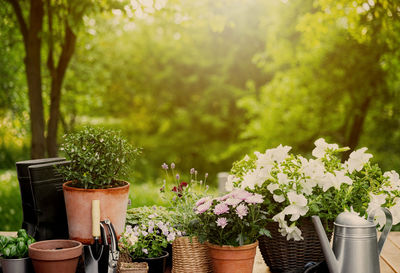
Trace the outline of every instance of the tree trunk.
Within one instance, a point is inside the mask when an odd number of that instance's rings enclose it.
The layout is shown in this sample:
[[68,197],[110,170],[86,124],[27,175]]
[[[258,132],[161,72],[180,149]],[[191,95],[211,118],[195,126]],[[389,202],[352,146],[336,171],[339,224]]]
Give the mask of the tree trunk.
[[57,142],[58,122],[60,118],[60,105],[62,84],[65,74],[68,65],[73,54],[76,42],[76,36],[70,27],[67,21],[66,25],[66,29],[65,38],[58,64],[56,68],[50,68],[53,65],[49,64],[51,78],[51,92],[50,113],[50,117],[48,122],[47,141],[47,151],[49,156],[53,157],[57,156],[58,147],[57,146]]
[[350,130],[350,133],[346,141],[345,146],[349,147],[351,149],[343,154],[342,160],[347,160],[350,154],[357,146],[359,142],[361,135],[364,123],[370,104],[371,100],[371,96],[369,96],[365,98],[365,99],[358,110],[354,115],[352,123],[352,126]]
[[32,0],[30,5],[29,30],[26,34],[25,50],[26,52],[25,64],[27,79],[30,110],[31,128],[31,158],[43,158],[45,155],[45,142],[44,131],[45,127],[42,94],[41,69],[41,38],[40,36],[42,31],[44,11],[43,8],[43,3],[39,0]]

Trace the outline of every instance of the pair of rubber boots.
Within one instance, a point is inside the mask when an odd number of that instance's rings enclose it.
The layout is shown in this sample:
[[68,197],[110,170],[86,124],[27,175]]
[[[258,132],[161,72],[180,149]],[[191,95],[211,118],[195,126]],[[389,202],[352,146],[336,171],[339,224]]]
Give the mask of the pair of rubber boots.
[[34,237],[37,241],[53,239],[68,239],[68,227],[64,199],[62,186],[64,179],[57,171],[57,166],[70,163],[63,158],[47,158],[45,159],[37,159],[17,162],[16,165],[22,202],[23,216],[22,228],[26,229],[28,234]]

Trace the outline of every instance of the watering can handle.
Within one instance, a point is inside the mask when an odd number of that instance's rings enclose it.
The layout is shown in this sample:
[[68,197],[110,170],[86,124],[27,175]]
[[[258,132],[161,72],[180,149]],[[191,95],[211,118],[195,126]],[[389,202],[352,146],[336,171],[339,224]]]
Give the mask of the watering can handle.
[[[380,255],[382,249],[388,235],[391,229],[392,225],[392,215],[390,211],[386,208],[380,207],[382,208],[378,208],[381,210],[385,213],[386,219],[386,221],[383,232],[382,232],[378,242],[378,255]],[[373,222],[373,221],[375,214],[375,213],[378,209],[372,211],[368,218],[369,221]]]

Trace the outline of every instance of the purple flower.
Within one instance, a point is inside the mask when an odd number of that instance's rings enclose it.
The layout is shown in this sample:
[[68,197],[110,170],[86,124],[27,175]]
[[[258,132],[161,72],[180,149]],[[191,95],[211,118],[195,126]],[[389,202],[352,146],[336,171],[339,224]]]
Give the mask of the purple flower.
[[245,199],[245,203],[246,202],[250,204],[252,204],[263,203],[263,199],[262,195],[258,194],[255,194]]
[[208,173],[205,173],[205,178],[209,177],[208,176]]
[[176,178],[178,181],[180,177],[179,174],[176,174]]
[[224,201],[233,196],[232,195],[231,193],[225,195],[221,197],[220,196],[218,200],[220,201]]
[[192,176],[195,172],[195,169],[193,168],[190,169],[190,173]]
[[147,236],[148,234],[149,233],[144,230],[142,232],[143,237],[144,236]]
[[168,170],[168,166],[165,162],[164,164],[163,162],[162,167],[164,170]]
[[212,204],[212,200],[210,200],[198,206],[196,210],[196,213],[199,214],[203,213],[209,209]]
[[214,213],[214,214],[218,215],[223,214],[229,211],[229,207],[225,204],[223,203],[219,203],[221,204],[216,205],[213,211]]
[[126,227],[126,231],[124,231],[128,234],[131,234],[133,232],[132,227],[131,225],[127,225]]
[[232,191],[232,193],[231,193],[233,197],[239,199],[244,200],[252,196],[253,196],[253,194],[245,190],[241,189],[237,189],[237,190]]
[[227,224],[227,219],[224,217],[220,218],[218,218],[216,222],[217,224],[217,226],[219,226],[223,229]]
[[167,239],[169,242],[173,241],[175,238],[175,233],[173,232],[169,234],[168,233]]
[[147,255],[148,254],[148,250],[145,248],[143,248],[142,251],[144,253]]
[[211,198],[208,197],[204,197],[200,199],[196,202],[196,207],[197,207],[203,204],[208,200]]
[[239,204],[241,205],[237,206],[236,211],[236,213],[239,217],[241,219],[248,214],[248,210],[247,206],[243,205],[245,204]]
[[175,163],[172,162],[171,165],[171,169],[175,169]]
[[236,206],[241,202],[243,201],[240,199],[232,198],[228,198],[224,203],[231,206]]

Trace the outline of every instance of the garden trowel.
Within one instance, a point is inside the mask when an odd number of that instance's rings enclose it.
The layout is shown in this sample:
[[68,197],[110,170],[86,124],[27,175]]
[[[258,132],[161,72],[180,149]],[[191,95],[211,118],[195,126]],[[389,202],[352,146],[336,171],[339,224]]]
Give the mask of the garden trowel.
[[[117,273],[117,265],[119,254],[117,247],[117,238],[112,223],[107,219],[104,221],[100,222],[100,205],[99,200],[92,200],[92,234],[94,238],[94,244],[85,246],[83,256],[85,268],[85,273]],[[107,228],[108,233],[110,237],[110,245],[109,243],[107,235],[105,228]],[[101,245],[99,238],[101,235]]]

